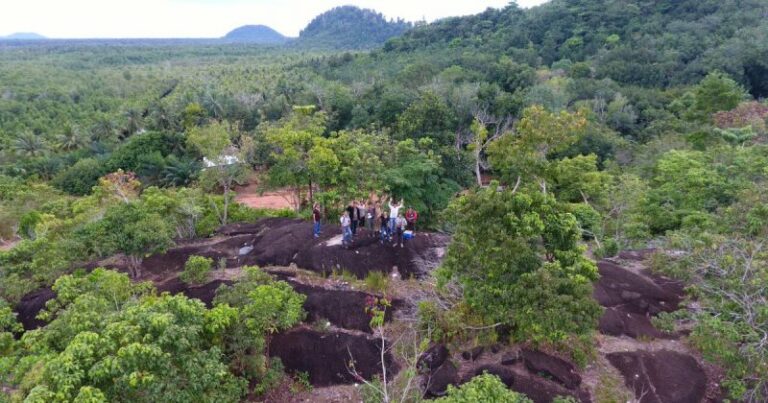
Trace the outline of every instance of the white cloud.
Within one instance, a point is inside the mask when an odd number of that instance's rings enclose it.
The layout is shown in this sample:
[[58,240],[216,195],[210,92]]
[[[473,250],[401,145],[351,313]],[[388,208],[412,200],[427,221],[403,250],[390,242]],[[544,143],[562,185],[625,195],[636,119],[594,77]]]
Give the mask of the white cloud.
[[[49,37],[60,38],[82,38],[105,37],[119,38],[136,37],[219,37],[237,26],[248,24],[262,24],[270,26],[287,35],[294,36],[315,16],[335,6],[349,4],[375,9],[390,18],[402,18],[412,21],[424,18],[429,21],[443,17],[476,13],[490,7],[504,7],[509,0],[450,1],[442,0],[316,0],[309,1],[289,0],[272,0],[0,0],[0,36],[16,32],[36,32]],[[524,7],[540,4],[546,0],[521,0],[517,3]]]

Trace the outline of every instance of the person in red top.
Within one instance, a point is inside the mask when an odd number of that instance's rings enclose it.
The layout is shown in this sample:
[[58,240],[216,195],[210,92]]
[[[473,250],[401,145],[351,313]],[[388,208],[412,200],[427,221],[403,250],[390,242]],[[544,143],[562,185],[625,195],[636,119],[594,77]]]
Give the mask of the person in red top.
[[415,231],[415,226],[418,219],[418,214],[410,205],[405,214],[405,218],[407,222],[407,226],[409,230],[414,231]]

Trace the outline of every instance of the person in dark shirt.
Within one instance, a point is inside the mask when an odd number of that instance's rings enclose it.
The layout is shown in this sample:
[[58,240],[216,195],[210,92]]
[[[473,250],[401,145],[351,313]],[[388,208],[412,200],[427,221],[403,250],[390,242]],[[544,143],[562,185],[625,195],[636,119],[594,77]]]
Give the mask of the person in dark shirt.
[[358,226],[361,230],[366,227],[366,222],[365,222],[367,214],[367,208],[363,201],[359,201],[357,204],[357,210]]
[[313,233],[315,238],[319,238],[321,231],[321,212],[318,204],[314,204],[312,213],[313,223]]
[[357,219],[357,211],[356,202],[351,201],[346,209],[349,218],[351,222],[350,227],[351,232],[352,236],[356,235],[358,217]]
[[380,223],[380,238],[382,245],[386,241],[390,241],[389,223],[389,219],[387,211],[382,211],[379,217]]

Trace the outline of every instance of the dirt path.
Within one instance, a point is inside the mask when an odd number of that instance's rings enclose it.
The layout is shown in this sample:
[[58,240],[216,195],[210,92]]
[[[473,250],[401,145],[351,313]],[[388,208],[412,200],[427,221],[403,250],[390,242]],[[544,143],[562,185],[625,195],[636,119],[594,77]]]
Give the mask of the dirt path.
[[235,201],[250,207],[255,208],[282,209],[290,209],[294,207],[291,202],[292,198],[292,192],[285,190],[270,192],[260,192],[258,184],[258,176],[254,174],[249,179],[247,185],[235,189],[236,194]]

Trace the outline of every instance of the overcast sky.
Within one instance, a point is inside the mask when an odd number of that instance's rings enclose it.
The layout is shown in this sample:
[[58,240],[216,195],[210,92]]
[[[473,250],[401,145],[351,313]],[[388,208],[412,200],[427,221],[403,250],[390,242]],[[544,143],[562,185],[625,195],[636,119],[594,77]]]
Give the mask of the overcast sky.
[[[262,24],[270,26],[286,35],[297,36],[300,30],[315,16],[335,6],[350,4],[379,11],[391,18],[400,17],[410,21],[425,19],[431,21],[438,18],[477,13],[489,7],[499,8],[509,4],[508,0],[164,0],[0,0],[0,35],[6,35],[16,32],[34,32],[52,38],[84,38],[219,37],[236,27],[248,24]],[[547,0],[517,0],[520,6],[527,7],[543,3]]]

